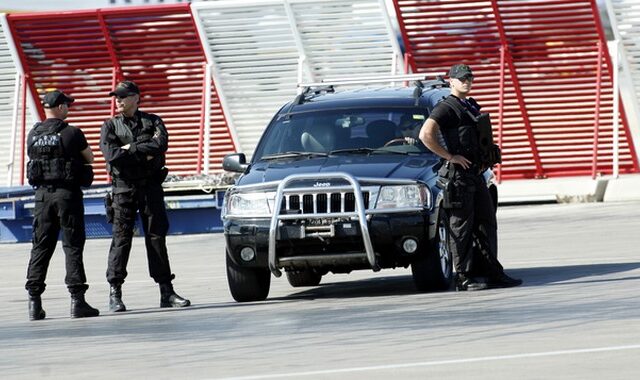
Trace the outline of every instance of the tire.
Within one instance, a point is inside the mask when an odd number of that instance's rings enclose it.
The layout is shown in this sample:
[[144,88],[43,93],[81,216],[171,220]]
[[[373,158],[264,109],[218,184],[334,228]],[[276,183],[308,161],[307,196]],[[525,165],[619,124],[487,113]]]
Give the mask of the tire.
[[227,252],[226,259],[227,278],[231,296],[238,302],[242,302],[261,301],[266,299],[270,290],[271,274],[267,269],[246,268],[239,266],[232,261]]
[[453,279],[453,273],[452,256],[446,243],[448,235],[446,221],[444,218],[444,213],[440,209],[438,217],[437,232],[433,240],[429,245],[428,252],[426,252],[414,261],[411,266],[414,283],[418,291],[425,292],[445,291],[450,289]]
[[320,284],[323,275],[319,273],[312,269],[305,270],[286,271],[287,280],[292,287],[301,287],[316,286]]

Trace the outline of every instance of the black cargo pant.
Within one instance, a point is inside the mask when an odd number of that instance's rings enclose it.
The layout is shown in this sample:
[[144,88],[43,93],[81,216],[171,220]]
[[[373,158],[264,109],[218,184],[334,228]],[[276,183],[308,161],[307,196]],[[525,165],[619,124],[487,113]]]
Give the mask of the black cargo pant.
[[130,254],[136,217],[139,211],[144,232],[149,271],[151,277],[158,283],[171,283],[172,277],[166,246],[166,237],[169,226],[164,200],[164,193],[160,184],[146,184],[138,186],[132,186],[125,189],[114,187],[113,192],[113,205],[114,212],[111,247],[108,258],[107,279],[110,284],[122,284],[127,276],[126,269]]
[[[449,233],[448,246],[452,254],[455,268],[457,273],[469,277],[476,273],[478,267],[482,267],[482,271],[489,276],[494,276],[503,273],[503,268],[497,259],[497,224],[494,205],[482,174],[473,174],[459,170],[455,174],[453,179],[455,186],[456,198],[461,201],[461,207],[457,208],[446,209],[445,212],[448,219]],[[475,238],[479,246],[474,250],[473,243]],[[482,263],[477,262],[480,258],[484,259]]]
[[32,249],[27,272],[27,281],[25,287],[31,296],[38,296],[44,292],[46,286],[45,281],[49,264],[55,249],[60,231],[62,231],[62,244],[65,255],[66,269],[65,283],[72,294],[83,293],[87,290],[85,270],[83,263],[83,254],[85,239],[84,209],[82,192],[79,187],[74,189],[60,188],[46,188],[42,187],[36,190],[33,223]]

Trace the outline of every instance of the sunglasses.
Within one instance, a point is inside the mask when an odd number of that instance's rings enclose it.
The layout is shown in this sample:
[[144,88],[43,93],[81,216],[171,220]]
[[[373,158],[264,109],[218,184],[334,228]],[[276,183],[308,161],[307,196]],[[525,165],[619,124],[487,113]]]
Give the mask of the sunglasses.
[[465,76],[458,78],[456,78],[462,82],[466,81],[469,80],[467,81],[472,81],[474,80],[474,76],[472,75],[465,75]]

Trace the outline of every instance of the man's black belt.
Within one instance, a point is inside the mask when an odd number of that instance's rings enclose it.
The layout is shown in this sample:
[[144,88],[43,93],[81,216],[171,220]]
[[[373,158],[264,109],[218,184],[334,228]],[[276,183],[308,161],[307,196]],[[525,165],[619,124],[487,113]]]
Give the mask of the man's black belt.
[[112,186],[114,187],[125,188],[129,188],[142,187],[146,186],[150,183],[150,179],[144,178],[145,179],[131,180],[126,180],[119,178],[112,178]]
[[42,184],[44,185],[39,185],[35,186],[36,191],[37,190],[45,190],[48,192],[54,192],[59,189],[71,190],[75,190],[75,189],[80,187],[67,184]]

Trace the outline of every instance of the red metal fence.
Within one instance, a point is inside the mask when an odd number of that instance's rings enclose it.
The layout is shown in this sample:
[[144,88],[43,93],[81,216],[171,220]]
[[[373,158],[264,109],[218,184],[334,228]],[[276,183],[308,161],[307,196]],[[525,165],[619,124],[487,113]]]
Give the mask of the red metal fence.
[[[473,66],[476,76],[473,95],[492,115],[498,141],[503,149],[503,163],[498,169],[499,179],[538,178],[560,176],[612,174],[618,159],[620,173],[638,172],[639,168],[624,110],[620,101],[619,132],[614,131],[612,67],[594,0],[480,0],[394,0],[409,65],[413,71],[446,71],[452,64],[464,61]],[[97,157],[97,181],[106,183],[107,177],[98,147],[100,125],[113,114],[113,104],[107,94],[117,81],[127,78],[138,82],[143,93],[141,109],[163,116],[171,137],[167,161],[172,173],[185,175],[220,170],[223,155],[236,151],[213,81],[207,83],[205,54],[188,4],[117,8],[85,11],[7,15],[7,19],[32,93],[41,96],[47,89],[60,88],[77,99],[70,113],[69,122],[83,129]],[[206,104],[207,89],[211,94],[210,104]]]
[[[610,174],[614,172],[614,140],[612,67],[596,5],[593,0],[540,0],[536,1],[498,0],[477,1],[461,0],[418,1],[393,0],[412,71],[447,71],[452,64],[464,62],[473,67],[476,78],[472,95],[491,113],[498,140],[503,150],[503,163],[498,169],[499,179],[534,178],[561,176]],[[638,172],[639,168],[624,110],[620,101],[619,162],[620,173]]]
[[[167,156],[167,165],[173,174],[199,174],[205,165],[203,149],[211,149],[210,167],[220,170],[223,155],[236,151],[212,83],[205,83],[206,60],[188,3],[168,6],[114,8],[85,11],[37,14],[12,14],[7,16],[31,92],[42,96],[45,91],[56,88],[63,90],[76,98],[67,121],[83,130],[97,158],[95,167],[97,182],[107,182],[103,158],[99,152],[98,145],[101,123],[113,114],[113,103],[107,94],[119,80],[134,80],[142,88],[141,109],[162,116],[170,135],[170,146]],[[204,112],[211,112],[211,119],[215,121],[215,143],[204,142]],[[206,86],[211,86],[213,94],[210,108],[204,103]],[[38,101],[40,117],[44,116]]]

